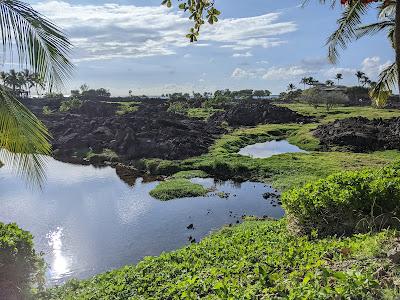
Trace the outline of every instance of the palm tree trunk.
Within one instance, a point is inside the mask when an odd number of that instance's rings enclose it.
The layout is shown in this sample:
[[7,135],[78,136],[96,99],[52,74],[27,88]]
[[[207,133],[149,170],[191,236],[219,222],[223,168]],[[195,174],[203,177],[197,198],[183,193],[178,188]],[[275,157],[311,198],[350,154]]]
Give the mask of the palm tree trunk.
[[398,73],[398,80],[399,96],[400,94],[400,1],[398,0],[396,2],[396,7],[395,26],[395,42],[396,62]]

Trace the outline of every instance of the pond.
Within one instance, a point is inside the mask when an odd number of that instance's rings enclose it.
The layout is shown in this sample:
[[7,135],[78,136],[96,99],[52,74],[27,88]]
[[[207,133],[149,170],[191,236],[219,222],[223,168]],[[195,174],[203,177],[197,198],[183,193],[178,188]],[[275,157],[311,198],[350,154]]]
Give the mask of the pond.
[[[198,241],[214,230],[221,228],[224,224],[235,224],[241,221],[241,215],[266,215],[277,218],[281,217],[284,213],[281,207],[262,197],[264,193],[274,191],[271,187],[258,183],[246,182],[239,184],[231,182],[218,182],[211,179],[194,179],[194,181],[217,189],[206,197],[180,199],[163,202],[152,198],[148,193],[159,183],[155,182],[146,183],[140,178],[136,179],[135,186],[129,186],[120,179],[113,168],[109,167],[99,169],[92,166],[82,166],[68,164],[49,159],[47,167],[47,182],[42,190],[27,188],[24,182],[5,167],[0,169],[0,221],[5,223],[14,222],[34,235],[35,248],[43,253],[48,266],[47,279],[49,285],[60,284],[71,278],[87,278],[93,275],[129,264],[136,263],[146,256],[153,256],[188,245],[190,235]],[[222,198],[216,192],[225,192],[228,198]],[[186,229],[189,224],[193,224],[194,229]]]
[[289,143],[288,141],[284,140],[277,141],[276,139],[272,141],[265,142],[263,143],[259,143],[247,146],[241,149],[238,154],[246,156],[249,156],[253,158],[267,158],[271,157],[275,155],[289,153],[300,153],[298,152],[306,153],[306,151],[301,149],[298,147]]

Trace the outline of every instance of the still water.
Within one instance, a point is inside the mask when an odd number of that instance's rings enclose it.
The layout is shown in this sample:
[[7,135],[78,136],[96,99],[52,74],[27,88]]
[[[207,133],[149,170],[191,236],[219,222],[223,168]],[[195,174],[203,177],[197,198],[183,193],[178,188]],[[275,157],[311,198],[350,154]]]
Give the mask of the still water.
[[259,143],[247,146],[241,149],[238,154],[246,156],[249,156],[253,158],[267,158],[275,155],[287,153],[296,153],[301,152],[305,153],[307,152],[296,146],[289,143],[288,141],[284,140],[278,141],[274,140],[267,142],[263,143]]
[[[212,179],[193,179],[197,182],[209,187],[215,187],[218,192],[228,193],[228,198],[219,198],[214,191],[206,197],[188,198],[163,202],[152,198],[148,193],[158,182],[144,183],[141,178],[137,179],[134,186],[130,186],[123,182],[112,168],[95,168],[91,166],[81,166],[68,164],[49,159],[47,167],[47,182],[42,190],[27,188],[25,183],[5,167],[0,169],[0,222],[16,222],[19,226],[33,234],[36,250],[43,253],[48,266],[47,277],[49,285],[60,284],[71,278],[84,278],[125,265],[136,263],[144,257],[158,255],[165,251],[170,251],[189,244],[188,237],[191,236],[198,241],[212,231],[220,228],[225,224],[236,224],[242,215],[266,215],[277,218],[283,216],[283,210],[278,206],[273,206],[270,201],[263,199],[262,194],[271,191],[271,187],[258,183],[245,182],[240,184],[229,182],[216,182]],[[194,224],[194,230],[186,229],[189,224]]]

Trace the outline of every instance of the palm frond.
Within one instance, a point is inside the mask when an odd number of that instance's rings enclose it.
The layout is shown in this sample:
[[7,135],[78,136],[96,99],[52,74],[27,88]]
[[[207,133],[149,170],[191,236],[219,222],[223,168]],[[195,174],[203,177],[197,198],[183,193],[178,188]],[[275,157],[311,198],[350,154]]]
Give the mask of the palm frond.
[[8,53],[12,53],[15,49],[18,56],[19,64],[28,66],[33,72],[37,73],[43,78],[50,88],[54,86],[61,87],[64,81],[70,77],[73,66],[69,59],[71,45],[68,39],[60,29],[39,13],[32,9],[30,5],[20,1],[4,0],[0,2],[0,32],[2,39],[3,53],[3,57],[6,58]]
[[379,76],[379,79],[375,87],[370,91],[370,95],[374,101],[377,107],[384,107],[386,103],[389,96],[391,95],[393,87],[395,87],[397,83],[398,75],[398,71],[396,63],[393,63],[382,71]]
[[346,49],[348,43],[357,38],[356,32],[357,28],[361,23],[361,18],[367,11],[369,5],[363,4],[361,0],[357,0],[351,5],[347,5],[344,10],[341,18],[337,21],[338,27],[336,31],[329,37],[327,42],[328,48],[328,58],[332,63],[336,63],[339,56],[339,47],[342,49]]
[[384,20],[386,21],[382,21],[366,25],[360,26],[356,28],[355,35],[356,33],[356,38],[360,38],[365,36],[366,35],[372,35],[384,30],[389,30],[395,26],[395,21],[393,20]]
[[14,97],[5,87],[0,86],[0,149],[0,159],[7,164],[10,164],[18,174],[26,178],[29,183],[41,186],[44,178],[44,157],[41,155],[49,155],[51,150],[49,142],[50,135],[45,127],[40,120]]

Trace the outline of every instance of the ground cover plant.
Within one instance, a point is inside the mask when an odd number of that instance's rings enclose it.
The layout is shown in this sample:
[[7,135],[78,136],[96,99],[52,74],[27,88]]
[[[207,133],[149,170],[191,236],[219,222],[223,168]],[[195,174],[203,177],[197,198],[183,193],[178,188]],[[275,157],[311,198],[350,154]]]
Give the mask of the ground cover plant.
[[395,279],[400,269],[392,260],[387,257],[386,252],[398,244],[397,233],[393,231],[385,231],[380,233],[357,235],[347,238],[310,239],[291,235],[286,229],[286,220],[268,221],[249,220],[238,226],[225,228],[197,243],[176,251],[162,254],[158,257],[148,257],[135,266],[129,266],[82,281],[72,281],[61,287],[51,289],[39,295],[37,299],[210,299],[389,299],[399,294]]
[[321,235],[346,235],[358,232],[375,231],[390,227],[400,227],[400,162],[381,168],[342,172],[308,184],[301,188],[295,188],[282,194],[282,202],[291,222],[292,229],[308,234],[315,230]]
[[192,197],[203,196],[207,194],[209,191],[200,184],[193,183],[189,180],[184,178],[178,178],[174,179],[170,179],[160,182],[154,189],[150,191],[150,195],[155,198],[161,200],[165,201],[179,198]]

